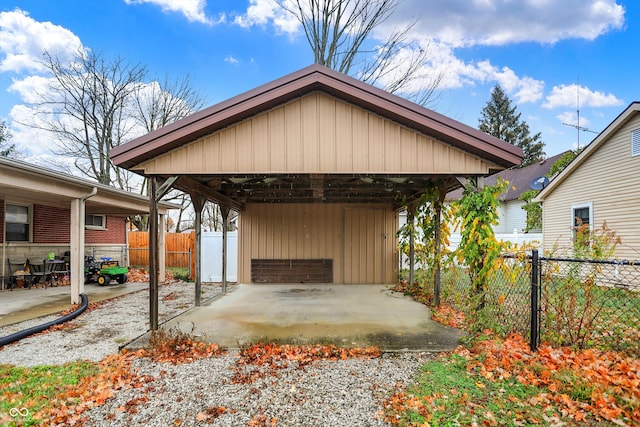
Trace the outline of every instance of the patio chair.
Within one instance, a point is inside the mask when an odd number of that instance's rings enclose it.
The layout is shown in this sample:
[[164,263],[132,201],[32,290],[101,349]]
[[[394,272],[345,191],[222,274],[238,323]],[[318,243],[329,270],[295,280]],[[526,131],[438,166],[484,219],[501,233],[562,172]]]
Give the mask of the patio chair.
[[49,282],[50,273],[46,271],[45,263],[43,259],[42,261],[29,262],[29,268],[32,278],[31,285],[35,285],[43,282],[46,288],[46,282]]
[[19,261],[8,259],[9,271],[10,276],[8,288],[11,290],[18,286],[18,282],[22,281],[23,287],[25,284],[31,287],[31,277],[28,260],[19,260]]
[[63,277],[68,276],[69,272],[68,266],[68,262],[63,259],[55,259],[47,262],[46,266],[48,269],[50,274],[49,279],[50,286],[58,286],[59,282]]

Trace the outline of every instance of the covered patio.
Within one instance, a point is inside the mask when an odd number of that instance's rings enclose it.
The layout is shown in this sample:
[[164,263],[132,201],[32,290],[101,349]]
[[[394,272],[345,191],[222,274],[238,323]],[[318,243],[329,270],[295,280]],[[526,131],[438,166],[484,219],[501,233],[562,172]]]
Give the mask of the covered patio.
[[[43,259],[50,252],[60,255],[69,251],[68,263],[70,286],[68,290],[72,304],[80,304],[80,296],[84,291],[84,262],[86,242],[91,242],[97,246],[126,248],[126,217],[149,212],[149,198],[142,196],[17,160],[0,157],[0,211],[1,249],[0,285],[4,288],[9,278],[8,259]],[[24,207],[25,220],[21,227],[25,234],[18,240],[8,238],[6,213],[8,205]],[[179,206],[160,201],[156,206],[156,218],[163,230],[167,211]],[[160,280],[164,280],[164,233],[160,233],[158,246],[160,258],[158,276]],[[96,219],[102,222],[98,225],[86,221]],[[124,264],[127,259],[119,259]]]
[[[151,200],[158,200],[164,190],[173,187],[189,193],[196,209],[196,261],[202,262],[198,248],[200,216],[204,202],[210,200],[220,205],[225,227],[230,209],[239,212],[238,282],[246,284],[269,283],[390,284],[398,280],[398,212],[408,206],[413,206],[426,191],[437,187],[442,194],[460,186],[459,179],[486,175],[519,164],[522,158],[521,149],[406,100],[319,65],[313,65],[216,105],[113,149],[111,153],[113,163],[150,178],[155,194]],[[198,263],[196,269],[196,289],[200,282]]]

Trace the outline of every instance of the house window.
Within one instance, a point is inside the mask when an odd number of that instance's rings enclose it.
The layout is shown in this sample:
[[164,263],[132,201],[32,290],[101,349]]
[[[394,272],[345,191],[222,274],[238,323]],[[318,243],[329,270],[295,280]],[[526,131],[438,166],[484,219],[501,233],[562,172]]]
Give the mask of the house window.
[[633,156],[640,155],[640,129],[636,129],[631,132],[631,155]]
[[575,238],[578,231],[586,232],[590,232],[593,228],[593,208],[592,203],[585,203],[581,204],[573,205],[571,209],[572,213],[572,226],[574,237]]
[[5,241],[28,242],[30,241],[30,219],[31,219],[29,206],[23,205],[5,204],[5,231],[6,229]]
[[85,214],[85,227],[92,229],[106,229],[106,219],[105,215],[97,215]]

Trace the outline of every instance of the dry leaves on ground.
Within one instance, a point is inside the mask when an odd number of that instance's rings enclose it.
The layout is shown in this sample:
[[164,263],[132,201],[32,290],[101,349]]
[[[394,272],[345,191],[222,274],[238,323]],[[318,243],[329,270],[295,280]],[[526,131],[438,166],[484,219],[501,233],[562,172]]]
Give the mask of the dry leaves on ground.
[[[496,339],[480,342],[470,350],[459,348],[456,352],[469,360],[469,368],[478,370],[481,375],[488,379],[514,376],[520,383],[544,387],[549,391],[541,393],[537,398],[541,401],[548,400],[554,402],[577,420],[584,419],[585,412],[590,412],[611,422],[621,422],[624,418],[640,425],[640,360],[630,358],[616,352],[606,352],[595,349],[576,350],[569,348],[554,348],[548,345],[542,345],[537,352],[531,352],[528,344],[520,334],[513,334],[503,341]],[[572,388],[587,386],[590,391],[589,402],[576,401],[570,397]],[[483,354],[482,358],[476,356]]]
[[[148,394],[153,388],[153,377],[139,375],[132,367],[132,361],[139,357],[148,357],[157,362],[174,364],[189,363],[200,358],[215,357],[225,352],[214,343],[203,343],[174,333],[170,335],[165,335],[153,345],[148,348],[109,356],[99,363],[100,373],[87,378],[77,385],[64,390],[51,400],[48,408],[35,415],[36,419],[43,420],[44,424],[56,426],[81,425],[86,421],[83,413],[89,409],[103,404],[119,390],[135,388],[140,390],[137,397],[116,409],[130,413],[137,413],[138,405],[142,405],[149,400]],[[244,370],[248,365],[264,368],[261,374],[247,375],[242,381],[240,375],[235,376],[239,383],[249,383],[260,376],[275,375],[277,370],[285,367],[289,363],[295,363],[301,368],[317,360],[342,360],[350,358],[375,358],[380,356],[380,350],[376,348],[366,348],[344,349],[332,345],[298,346],[267,344],[256,344],[247,347],[242,351],[236,362],[236,370]],[[233,412],[233,409],[222,407],[211,407],[197,414],[198,421],[209,422],[227,412]],[[257,415],[249,425],[262,426],[274,426],[277,420]]]
[[[470,375],[476,376],[478,389],[485,389],[484,380],[499,384],[514,379],[523,385],[540,387],[540,392],[523,402],[518,396],[503,396],[522,407],[524,412],[512,414],[515,419],[526,423],[526,408],[530,406],[540,407],[577,422],[604,420],[621,426],[640,425],[640,361],[615,352],[606,352],[593,349],[577,350],[569,348],[554,348],[548,345],[542,345],[537,352],[532,352],[528,344],[520,334],[513,334],[502,340],[490,331],[484,331],[488,339],[477,341],[471,349],[460,345],[453,353],[463,358]],[[481,411],[486,421],[491,425],[491,414],[486,412],[483,402],[466,395],[461,395],[455,390],[444,390],[436,395],[428,396],[414,396],[400,389],[385,403],[391,416],[386,419],[393,423],[402,423],[399,414],[412,412],[429,421],[431,412],[443,393],[456,398],[473,411]],[[545,420],[551,425],[563,425],[557,414],[553,420]],[[448,355],[442,357],[443,363],[452,358]]]
[[464,313],[460,312],[449,306],[442,304],[438,307],[431,308],[431,318],[435,321],[444,325],[456,328],[466,329],[465,328],[467,324],[467,320]]

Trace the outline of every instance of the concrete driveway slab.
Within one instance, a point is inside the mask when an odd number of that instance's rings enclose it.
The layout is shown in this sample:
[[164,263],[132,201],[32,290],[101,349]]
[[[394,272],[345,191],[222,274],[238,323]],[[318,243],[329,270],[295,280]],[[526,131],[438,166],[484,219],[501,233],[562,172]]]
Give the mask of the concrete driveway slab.
[[377,346],[386,351],[447,351],[456,347],[462,332],[442,325],[431,320],[428,308],[406,296],[379,285],[343,285],[339,284],[323,285],[296,284],[278,285],[250,285],[238,284],[228,293],[191,310],[167,323],[165,328],[176,328],[228,348],[237,348],[250,343],[273,342],[294,344],[333,343],[340,346],[355,347]]
[[[70,296],[71,292],[69,286],[60,286],[56,287],[34,287],[30,289],[20,288],[13,290],[0,291],[0,327],[39,317],[61,312],[72,307]],[[129,282],[122,284],[111,284],[103,287],[95,283],[85,284],[85,291],[90,303],[112,298],[144,289],[148,289],[149,284],[145,282]]]

